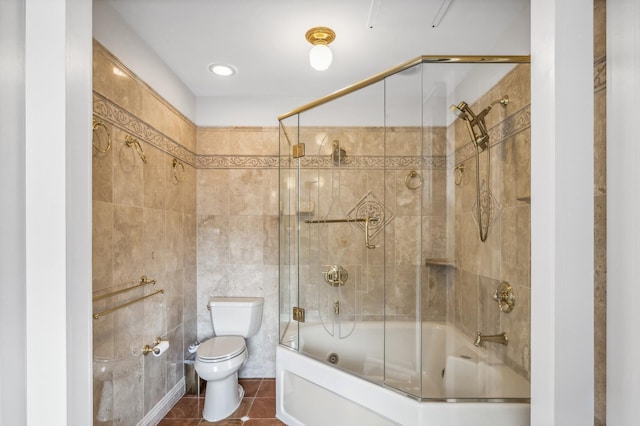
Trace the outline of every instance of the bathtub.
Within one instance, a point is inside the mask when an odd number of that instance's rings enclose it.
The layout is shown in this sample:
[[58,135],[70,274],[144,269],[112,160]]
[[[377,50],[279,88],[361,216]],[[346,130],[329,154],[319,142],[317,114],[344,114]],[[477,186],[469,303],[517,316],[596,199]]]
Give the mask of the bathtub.
[[[320,324],[301,324],[298,345],[307,355],[282,345],[277,348],[276,369],[276,405],[277,417],[289,426],[362,425],[448,426],[455,425],[529,426],[529,382],[481,348],[473,346],[471,339],[450,325],[439,323],[423,323],[421,329],[422,348],[416,348],[416,328],[414,323],[392,322],[359,322],[350,335],[343,339],[328,334]],[[421,349],[422,355],[422,372],[414,359]],[[387,349],[386,355],[382,343],[386,326]],[[415,395],[423,395],[421,401]]]

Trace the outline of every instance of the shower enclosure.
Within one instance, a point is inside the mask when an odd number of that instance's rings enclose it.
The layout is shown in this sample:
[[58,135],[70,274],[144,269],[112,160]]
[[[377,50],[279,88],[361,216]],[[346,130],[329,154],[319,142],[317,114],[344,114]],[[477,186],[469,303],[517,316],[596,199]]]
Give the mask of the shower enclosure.
[[530,294],[530,211],[529,182],[530,74],[528,57],[437,57],[423,56],[363,81],[280,117],[280,162],[279,173],[280,209],[280,346],[380,386],[422,401],[527,401],[529,396]]

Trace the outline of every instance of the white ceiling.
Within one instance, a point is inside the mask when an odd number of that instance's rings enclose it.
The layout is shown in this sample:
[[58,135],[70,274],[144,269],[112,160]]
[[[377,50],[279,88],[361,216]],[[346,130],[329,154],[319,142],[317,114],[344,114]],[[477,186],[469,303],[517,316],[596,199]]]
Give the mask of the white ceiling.
[[[434,29],[431,24],[441,4],[442,0],[174,0],[96,0],[107,1],[199,100],[211,97],[229,98],[318,98],[365,78],[421,55],[502,54],[529,54],[529,0],[453,0],[441,23]],[[308,52],[311,46],[304,37],[307,30],[315,26],[328,26],[336,32],[336,40],[331,44],[334,60],[329,70],[321,72],[311,68],[308,61]],[[238,69],[237,75],[229,78],[218,77],[208,72],[207,65],[213,62],[230,63]],[[372,29],[367,26],[372,3],[378,11],[372,18]]]

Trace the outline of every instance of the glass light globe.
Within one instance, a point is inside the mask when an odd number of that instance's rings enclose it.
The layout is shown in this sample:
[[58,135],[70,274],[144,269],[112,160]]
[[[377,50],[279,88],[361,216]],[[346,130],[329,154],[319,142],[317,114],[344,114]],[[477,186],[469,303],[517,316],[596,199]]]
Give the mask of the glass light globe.
[[329,68],[332,61],[332,54],[331,50],[327,45],[321,44],[317,44],[310,50],[309,54],[309,58],[311,66],[315,69],[319,71],[323,71]]

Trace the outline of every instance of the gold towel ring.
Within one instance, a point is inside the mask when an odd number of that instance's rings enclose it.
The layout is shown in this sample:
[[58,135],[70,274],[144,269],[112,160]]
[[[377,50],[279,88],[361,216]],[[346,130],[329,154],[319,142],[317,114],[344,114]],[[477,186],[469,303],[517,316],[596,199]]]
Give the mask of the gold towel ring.
[[[411,190],[415,190],[421,187],[423,183],[423,179],[421,175],[417,172],[415,170],[411,170],[406,176],[404,180],[406,186]],[[412,181],[417,179],[417,184],[411,184]]]
[[109,130],[103,122],[95,119],[93,119],[92,122],[92,128],[94,135],[98,128],[102,127],[106,133],[107,135],[107,147],[103,150],[101,150],[95,142],[91,143],[93,144],[93,148],[100,153],[105,153],[109,151],[111,147],[111,138]]
[[137,152],[144,163],[146,163],[147,162],[146,157],[143,150],[141,145],[137,139],[129,135],[125,135],[125,143],[126,143],[128,147],[134,147]]
[[[172,162],[173,171],[173,175],[177,182],[183,182],[185,179],[186,173],[184,165],[182,162],[175,158],[174,158]],[[182,168],[181,169],[181,174],[182,176],[181,179],[178,175],[178,167]]]

